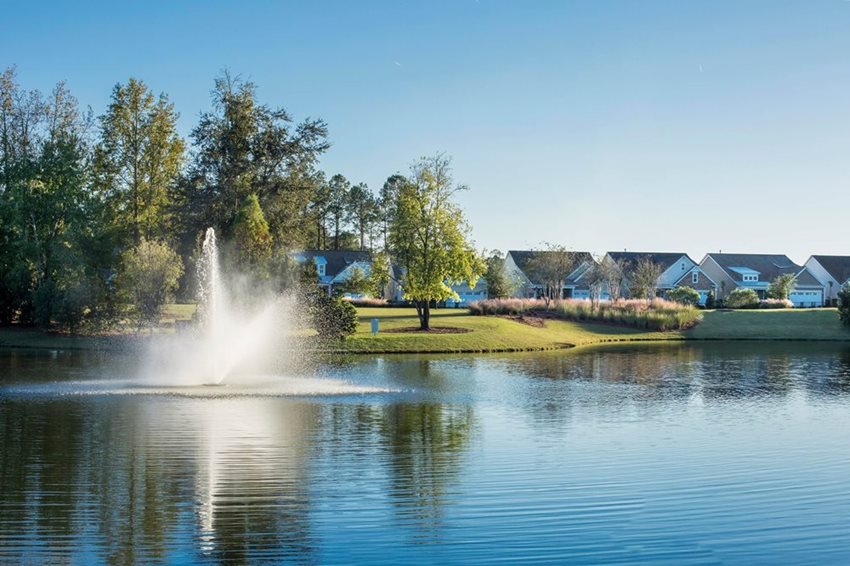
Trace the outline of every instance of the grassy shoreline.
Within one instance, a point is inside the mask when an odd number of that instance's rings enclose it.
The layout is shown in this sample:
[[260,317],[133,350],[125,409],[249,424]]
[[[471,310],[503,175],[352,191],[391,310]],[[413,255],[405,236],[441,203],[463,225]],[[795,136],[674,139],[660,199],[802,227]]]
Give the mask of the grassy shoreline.
[[[707,311],[702,323],[689,330],[660,332],[596,323],[546,320],[544,326],[539,327],[497,316],[472,316],[464,309],[438,309],[432,316],[432,327],[451,327],[463,329],[463,333],[450,334],[385,331],[418,326],[415,309],[359,308],[360,321],[356,333],[344,342],[323,350],[332,353],[356,354],[421,353],[486,353],[554,350],[609,343],[674,341],[785,341],[808,342],[850,342],[850,329],[842,326],[834,309],[743,311]],[[137,347],[148,339],[147,335],[86,336],[67,336],[22,329],[0,329],[0,347],[81,350],[111,350]],[[378,317],[381,331],[376,337],[371,334],[371,321]]]

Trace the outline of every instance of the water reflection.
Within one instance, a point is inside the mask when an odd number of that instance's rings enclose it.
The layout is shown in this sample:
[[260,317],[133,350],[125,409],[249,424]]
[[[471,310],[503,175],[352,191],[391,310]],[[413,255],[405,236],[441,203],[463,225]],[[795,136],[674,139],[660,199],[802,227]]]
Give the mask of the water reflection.
[[305,561],[310,562],[411,561],[457,562],[494,558],[519,561],[532,555],[558,561],[652,560],[745,562],[757,555],[776,559],[843,562],[850,557],[850,527],[842,520],[850,511],[850,438],[834,433],[850,424],[850,349],[827,345],[675,344],[610,347],[537,355],[361,358],[322,366],[317,373],[394,391],[322,398],[245,397],[184,398],[160,395],[25,396],[8,383],[99,377],[127,361],[109,356],[53,353],[0,354],[0,562],[198,562]]

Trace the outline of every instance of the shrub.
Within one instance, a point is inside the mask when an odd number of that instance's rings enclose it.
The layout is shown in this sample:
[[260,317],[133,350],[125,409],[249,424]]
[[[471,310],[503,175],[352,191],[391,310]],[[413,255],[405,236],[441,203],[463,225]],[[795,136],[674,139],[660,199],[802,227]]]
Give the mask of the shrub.
[[166,244],[142,239],[140,243],[126,252],[122,258],[123,269],[118,278],[118,286],[127,301],[133,307],[133,314],[139,327],[145,324],[151,325],[159,321],[162,307],[177,288],[183,269],[180,257]]
[[699,304],[700,300],[700,293],[691,287],[683,286],[685,287],[678,287],[667,292],[667,298],[672,301],[681,304],[695,306]]
[[716,307],[716,299],[713,291],[710,291],[707,296],[706,300],[705,305],[704,305],[706,309],[712,309]]
[[340,340],[354,333],[356,329],[358,318],[355,306],[348,301],[344,301],[338,297],[331,297],[320,291],[313,294],[311,298],[311,317],[313,326],[321,339]]
[[841,322],[846,326],[850,326],[850,283],[846,283],[838,292],[838,298],[839,302],[838,307],[838,311]]
[[770,299],[761,300],[758,305],[758,309],[778,309],[793,308],[794,306],[793,302],[788,299],[780,299],[768,298]]
[[770,284],[768,290],[768,298],[775,299],[784,300],[789,298],[789,296],[795,285],[795,278],[794,274],[785,274],[776,277]]
[[701,321],[702,315],[697,308],[661,299],[645,300],[623,300],[615,302],[604,302],[595,307],[589,300],[561,300],[552,302],[548,307],[543,299],[489,299],[475,302],[470,305],[470,313],[477,315],[543,315],[565,320],[602,322],[658,331],[677,330],[688,328]]
[[365,297],[361,298],[343,297],[342,300],[355,306],[356,307],[384,307],[388,306],[388,302],[386,299]]
[[725,301],[726,306],[730,308],[752,308],[758,306],[759,300],[757,293],[751,289],[737,288],[730,292]]

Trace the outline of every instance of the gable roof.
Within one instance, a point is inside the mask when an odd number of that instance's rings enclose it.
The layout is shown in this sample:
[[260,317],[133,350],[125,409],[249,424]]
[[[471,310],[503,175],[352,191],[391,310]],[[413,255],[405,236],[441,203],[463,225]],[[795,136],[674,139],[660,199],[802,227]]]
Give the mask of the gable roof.
[[[511,256],[514,262],[520,270],[528,276],[526,271],[529,261],[536,255],[543,255],[544,257],[548,254],[558,253],[546,250],[510,250],[506,253]],[[589,252],[571,252],[575,257],[575,266],[567,281],[571,283],[576,279],[580,278],[584,271],[578,273],[583,264],[595,262],[592,256]]]
[[371,253],[368,251],[352,250],[305,250],[298,252],[293,252],[292,257],[321,262],[320,258],[324,258],[326,264],[325,275],[332,278],[340,273],[353,263],[358,262],[371,262]]
[[808,268],[804,267],[797,275],[795,284],[799,287],[819,287],[823,288],[823,284],[810,272]]
[[633,268],[642,260],[647,258],[654,263],[661,266],[665,272],[668,269],[676,262],[683,257],[687,257],[693,264],[697,264],[685,252],[633,252],[623,251],[621,252],[608,252],[607,255],[613,260],[617,262],[622,263],[627,271]]
[[744,274],[758,274],[760,282],[769,282],[781,275],[790,274],[797,275],[803,268],[796,264],[785,254],[744,254],[710,253],[705,257],[711,257],[734,281],[742,281]]
[[811,257],[816,260],[839,284],[844,284],[850,277],[850,256],[840,256],[814,255]]
[[679,285],[682,281],[691,276],[692,273],[696,272],[702,277],[709,281],[712,285],[716,287],[716,282],[704,271],[703,271],[699,265],[696,265],[687,271],[674,283],[674,287]]

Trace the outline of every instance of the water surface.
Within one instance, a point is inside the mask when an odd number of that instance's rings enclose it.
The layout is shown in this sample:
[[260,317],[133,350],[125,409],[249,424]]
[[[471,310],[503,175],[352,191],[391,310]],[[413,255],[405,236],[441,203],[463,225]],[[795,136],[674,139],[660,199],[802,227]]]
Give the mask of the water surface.
[[312,371],[244,378],[222,388],[173,388],[134,381],[132,357],[78,352],[0,351],[0,562],[207,562],[260,560],[332,563],[531,560],[579,563],[623,562],[714,563],[849,563],[850,552],[850,350],[836,346],[717,343],[620,346],[544,354],[466,357],[376,357],[327,361]]

